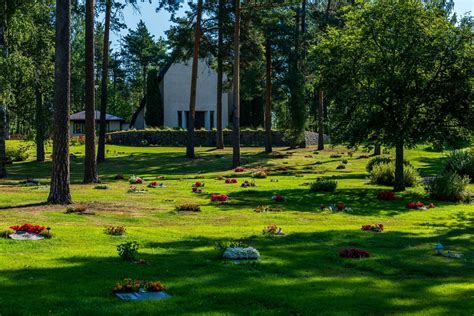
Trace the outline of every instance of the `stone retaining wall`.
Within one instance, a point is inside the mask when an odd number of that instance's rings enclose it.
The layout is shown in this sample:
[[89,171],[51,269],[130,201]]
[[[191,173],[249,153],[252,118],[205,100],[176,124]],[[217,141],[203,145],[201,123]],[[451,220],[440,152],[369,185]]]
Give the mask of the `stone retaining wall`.
[[[186,146],[187,142],[187,131],[183,130],[134,130],[130,131],[125,131],[115,132],[107,134],[107,142],[110,144],[132,146],[147,146],[151,145],[162,146]],[[259,130],[249,131],[245,130],[241,132],[241,142],[242,146],[248,146],[261,147],[265,145],[265,132]],[[207,131],[201,130],[195,132],[196,138],[196,146],[210,147],[215,146],[216,140],[216,131]],[[283,131],[272,131],[273,145],[278,147],[289,146],[289,143],[285,140]],[[318,134],[313,132],[305,132],[305,146],[317,145]],[[226,146],[232,146],[232,131],[224,131],[224,142]]]

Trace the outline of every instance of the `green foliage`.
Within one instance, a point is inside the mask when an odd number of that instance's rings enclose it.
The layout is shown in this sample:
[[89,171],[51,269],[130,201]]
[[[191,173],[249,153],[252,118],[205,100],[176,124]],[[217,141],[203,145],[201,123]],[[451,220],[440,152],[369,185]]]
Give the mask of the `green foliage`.
[[138,251],[140,244],[134,241],[130,242],[123,243],[117,246],[117,250],[119,255],[123,260],[128,261],[133,261],[137,259]]
[[464,201],[469,198],[469,194],[466,189],[469,182],[469,177],[465,176],[464,177],[454,172],[450,171],[445,171],[440,175],[436,177],[425,185],[425,187],[431,198],[443,201]]
[[26,161],[30,156],[30,151],[33,145],[29,144],[25,144],[15,147],[7,147],[6,155],[8,161],[19,162]]
[[155,69],[153,69],[148,72],[147,83],[146,105],[145,120],[147,125],[151,127],[159,127],[163,126],[164,122],[164,109],[162,97],[160,91],[159,72]]
[[126,231],[126,227],[123,225],[110,225],[112,226],[107,226],[104,231],[105,234],[115,236],[120,236],[124,235]]
[[[379,156],[375,156],[371,158],[368,162],[366,166],[366,170],[370,173],[376,165],[381,164],[385,164],[390,163],[395,161],[393,157],[385,155],[381,155]],[[404,165],[407,166],[411,166],[411,164],[408,160],[404,160]]]
[[474,179],[474,149],[471,149],[471,151],[463,151],[457,150],[452,152],[448,154],[446,161],[445,168],[446,171],[454,172],[461,176],[468,176],[472,182]]
[[[379,163],[374,165],[369,175],[370,182],[374,184],[393,186],[395,182],[395,165],[392,161],[391,163]],[[406,187],[414,187],[420,181],[420,177],[417,171],[413,166],[404,164],[404,182]]]
[[337,187],[337,181],[335,180],[323,179],[319,179],[318,181],[310,183],[310,191],[315,192],[335,192]]

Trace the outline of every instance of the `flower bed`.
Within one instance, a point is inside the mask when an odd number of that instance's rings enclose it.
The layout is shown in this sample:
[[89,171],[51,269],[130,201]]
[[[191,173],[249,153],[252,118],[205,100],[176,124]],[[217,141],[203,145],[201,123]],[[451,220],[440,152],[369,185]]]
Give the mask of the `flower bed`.
[[132,293],[141,291],[146,292],[160,292],[165,290],[165,286],[157,281],[147,281],[128,279],[124,279],[124,280],[116,284],[113,289],[113,293]]
[[129,191],[128,189],[128,193],[147,193],[148,191],[143,189],[136,186],[130,186]]
[[384,225],[382,224],[376,224],[374,225],[363,225],[361,229],[361,230],[365,231],[382,232],[384,231]]
[[211,201],[214,202],[218,201],[221,202],[226,202],[230,199],[229,198],[227,195],[223,194],[212,194],[211,197]]
[[18,232],[25,232],[29,233],[40,234],[47,229],[46,228],[45,226],[44,226],[28,224],[24,224],[20,226],[18,225],[14,226],[10,226],[9,228]]
[[254,212],[259,213],[276,212],[281,212],[281,210],[279,209],[275,209],[269,206],[258,206],[254,211]]
[[116,180],[124,180],[125,179],[123,175],[122,174],[118,174],[113,178]]
[[154,182],[150,182],[148,185],[149,188],[165,188],[166,186],[165,187],[164,183],[153,181]]
[[246,180],[241,184],[241,187],[245,187],[243,188],[250,187],[256,187],[256,183],[254,181],[250,181]]
[[377,199],[382,200],[388,201],[395,200],[395,193],[391,191],[382,191],[377,193]]
[[273,196],[272,199],[274,202],[283,203],[281,202],[286,202],[287,200],[288,199],[284,196],[280,195],[275,195],[277,196]]
[[275,223],[264,228],[262,233],[263,233],[264,236],[283,236],[285,235],[281,228],[276,225]]
[[413,209],[424,210],[433,208],[437,207],[432,203],[428,203],[430,204],[426,205],[423,203],[419,201],[417,202],[410,202],[406,204],[406,208],[409,209]]
[[320,207],[321,210],[325,210],[333,212],[348,212],[348,213],[352,212],[352,208],[347,207],[344,202],[337,202],[339,203],[329,205],[321,204]]
[[200,188],[205,186],[205,183],[203,182],[198,181],[196,182],[191,186],[194,188]]
[[344,258],[353,258],[357,259],[366,258],[370,257],[370,253],[368,251],[356,248],[344,248],[346,249],[342,249],[339,251],[339,255]]
[[242,167],[238,167],[234,169],[234,172],[239,173],[246,172],[246,169]]
[[132,184],[143,184],[143,179],[139,177],[133,176],[129,178],[129,183]]
[[252,172],[252,177],[255,178],[257,178],[262,179],[267,177],[268,175],[268,173],[266,171],[262,170],[258,171],[257,171],[253,173]]
[[237,184],[238,182],[238,180],[236,179],[226,179],[225,182],[227,184]]

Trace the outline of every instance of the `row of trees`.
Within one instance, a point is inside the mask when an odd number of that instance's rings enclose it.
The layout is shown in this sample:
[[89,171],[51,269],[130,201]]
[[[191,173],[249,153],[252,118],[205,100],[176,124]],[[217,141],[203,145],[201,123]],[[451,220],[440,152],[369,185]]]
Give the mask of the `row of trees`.
[[[234,94],[233,124],[234,134],[234,166],[240,165],[240,104],[247,114],[262,111],[267,135],[266,151],[271,152],[271,126],[277,126],[286,130],[293,147],[298,145],[306,128],[316,124],[321,137],[327,131],[334,141],[351,145],[380,144],[397,147],[397,190],[403,190],[403,148],[425,140],[449,140],[451,135],[470,134],[472,129],[472,24],[470,17],[458,20],[450,12],[452,3],[413,0],[404,2],[381,0],[358,2],[336,0],[316,1],[245,1],[199,0],[196,4],[190,3],[190,9],[184,17],[172,17],[176,25],[167,32],[168,42],[173,49],[169,59],[186,59],[193,55],[193,68],[190,109],[188,157],[194,158],[194,114],[198,57],[213,54],[218,72],[218,116],[222,115],[220,97],[225,86],[223,73],[231,74]],[[70,203],[69,180],[67,117],[70,111],[71,81],[71,46],[78,37],[71,36],[71,2],[57,0],[55,18],[48,16],[46,24],[56,22],[55,67],[55,129],[53,135],[53,177],[49,202]],[[94,48],[94,37],[99,32],[94,27],[94,1],[86,0],[85,13],[84,59],[85,97],[84,102],[87,114],[85,183],[97,181],[93,116],[95,107],[94,79],[94,62],[99,54],[105,60],[110,57],[112,63],[102,63],[101,108],[105,114],[108,101],[108,66],[113,64],[114,58],[108,47],[108,34],[114,18],[111,9],[117,5],[113,0],[104,2],[106,17],[101,55]],[[146,78],[149,68],[159,67],[166,58],[164,46],[152,39],[142,23],[125,38],[123,47],[130,53],[119,61],[131,65],[143,85],[137,99],[157,97],[146,93]],[[157,7],[175,13],[181,1],[163,0],[157,2]],[[103,160],[105,130],[99,133],[99,159]],[[222,149],[222,126],[218,126],[216,146]],[[36,4],[48,1],[32,1]],[[9,93],[18,98],[19,94]]]

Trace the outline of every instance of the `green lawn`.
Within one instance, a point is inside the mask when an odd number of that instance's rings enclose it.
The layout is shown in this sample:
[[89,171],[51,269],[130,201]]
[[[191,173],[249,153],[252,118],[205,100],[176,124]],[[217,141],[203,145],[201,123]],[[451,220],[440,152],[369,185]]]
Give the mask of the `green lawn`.
[[[74,201],[96,212],[96,217],[65,214],[65,207],[44,205],[48,192],[47,188],[25,187],[17,184],[30,176],[47,184],[51,164],[28,161],[8,166],[9,178],[0,182],[0,230],[27,222],[51,227],[55,235],[53,239],[35,242],[0,239],[0,315],[58,314],[71,315],[166,315],[181,314],[230,315],[243,314],[266,315],[381,315],[386,314],[427,315],[474,315],[474,205],[435,202],[438,208],[422,211],[404,209],[408,201],[427,201],[421,186],[397,195],[397,199],[391,202],[377,201],[375,193],[386,188],[367,184],[365,168],[366,158],[359,159],[360,151],[350,157],[342,147],[317,153],[312,149],[289,151],[279,147],[278,152],[289,156],[278,157],[262,154],[260,148],[243,148],[243,160],[246,168],[267,167],[271,177],[255,180],[259,188],[251,189],[240,188],[240,181],[250,179],[249,174],[237,174],[239,184],[224,184],[217,176],[234,176],[230,168],[231,150],[197,149],[199,160],[189,160],[183,157],[184,148],[151,147],[143,148],[108,146],[108,161],[100,167],[101,180],[110,186],[109,191],[95,190],[93,185],[81,185],[83,148],[72,147],[72,191]],[[114,283],[126,277],[162,281],[167,287],[172,299],[154,302],[122,302],[110,294]],[[254,263],[234,264],[218,259],[214,243],[224,239],[243,239],[260,251],[262,259]],[[426,176],[435,175],[441,168],[443,154],[420,149],[407,151],[406,157]],[[129,194],[127,180],[113,180],[117,173],[141,176],[150,181],[159,175],[165,176],[167,188],[151,190],[148,194]],[[116,253],[116,244],[134,240],[141,244],[140,257],[146,260],[146,265],[131,264],[121,260]],[[310,193],[307,184],[322,176],[338,179],[338,190],[334,193]],[[373,257],[360,260],[339,258],[338,250],[344,247],[359,247],[369,251]],[[453,251],[465,253],[463,259],[449,259],[432,255],[437,240]],[[342,201],[354,209],[352,214],[322,212],[318,205]],[[188,201],[200,203],[202,213],[179,214],[174,211],[176,205]],[[123,239],[104,234],[104,225],[126,224],[128,234]],[[274,223],[283,228],[287,237],[265,238],[261,233],[264,227]],[[283,212],[258,214],[252,211],[261,203],[280,207]],[[387,230],[380,234],[360,231],[361,225],[383,223]],[[210,193],[226,193],[232,200],[226,204],[210,203]],[[190,187],[197,179],[206,183],[203,194],[193,194]],[[270,199],[275,193],[288,197],[287,203],[275,205]],[[296,174],[284,175],[275,169],[285,166]],[[336,170],[342,159],[348,159],[347,170]],[[330,159],[335,152],[343,153],[343,158]],[[19,142],[9,142],[7,146],[16,146]]]

